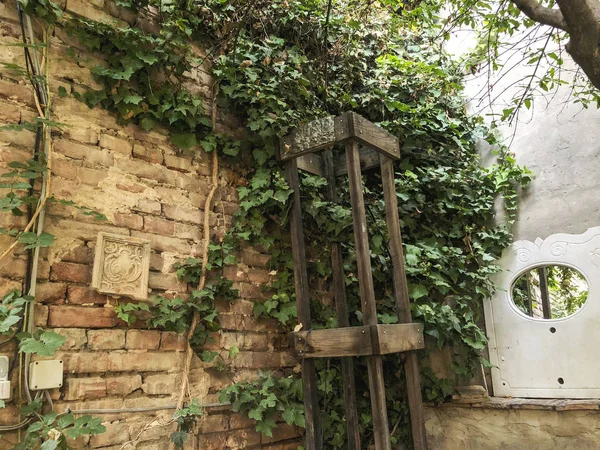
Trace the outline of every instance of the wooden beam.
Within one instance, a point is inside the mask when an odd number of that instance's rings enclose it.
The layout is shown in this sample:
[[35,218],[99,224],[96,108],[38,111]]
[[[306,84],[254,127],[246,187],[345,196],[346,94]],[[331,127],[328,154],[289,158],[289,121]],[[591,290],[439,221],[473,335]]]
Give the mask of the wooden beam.
[[338,117],[328,116],[314,120],[299,126],[289,134],[280,139],[278,153],[280,160],[285,161],[318,151],[346,141],[348,139],[354,139],[360,143],[377,151],[393,159],[400,159],[399,139],[390,133],[361,116],[353,112],[347,112]]
[[380,324],[371,327],[371,335],[373,353],[380,355],[405,352],[424,348],[423,328],[422,324],[415,323],[403,324],[388,324],[386,325]]
[[[298,169],[319,176],[326,176],[326,172],[324,168],[324,158],[321,154],[315,153],[309,153],[301,156],[297,158]],[[379,153],[368,147],[363,146],[359,148],[359,155],[361,170],[364,171],[379,167]],[[348,174],[345,153],[337,153],[333,158],[334,173],[336,178]]]
[[[392,263],[393,284],[397,310],[400,323],[411,323],[412,319],[406,277],[398,208],[398,204],[394,179],[394,173],[393,160],[381,155],[381,171],[388,232],[390,238],[389,247]],[[416,352],[408,352],[406,356],[405,371],[408,397],[411,420],[411,427],[414,450],[427,450],[427,445],[424,422],[424,413],[421,392],[419,367]]]
[[[301,208],[300,185],[296,160],[292,160],[287,163],[286,172],[288,184],[293,191],[293,202],[290,213],[290,228],[294,268],[297,315],[299,321],[306,330],[311,329],[312,324],[311,320],[307,270]],[[322,450],[322,441],[321,420],[319,411],[317,391],[316,372],[313,360],[302,360],[302,374],[304,397],[305,419],[306,424],[305,433],[305,446],[307,450]]]
[[351,327],[306,331],[301,331],[290,334],[292,343],[293,341],[292,350],[298,358],[320,358],[343,357],[368,356],[373,354],[373,350],[371,338],[371,331],[369,326],[361,326],[359,327]]
[[[354,369],[354,360],[350,357],[343,357],[341,361],[341,366],[343,386],[345,418],[348,450],[361,450],[360,430],[358,415]],[[336,317],[339,327],[350,327],[343,269],[342,247],[340,242],[331,242],[332,281],[335,301]],[[323,152],[322,161],[328,183],[325,194],[328,200],[335,203],[339,203],[339,197],[337,192],[333,153],[330,149]]]
[[[377,325],[377,315],[372,274],[367,229],[359,156],[358,143],[351,139],[346,145],[346,153],[349,178],[353,221],[361,305],[364,325]],[[385,386],[381,356],[369,356],[367,360],[369,387],[373,419],[375,446],[376,450],[391,450],[390,434],[386,407]]]
[[337,117],[327,116],[301,125],[280,140],[279,156],[282,161],[286,161],[310,153],[329,147],[348,138],[348,122],[344,116]]
[[399,142],[398,138],[385,130],[381,127],[374,124],[363,117],[353,112],[346,112],[348,124],[348,135],[364,145],[370,147],[379,152],[395,160],[400,158]]
[[424,348],[423,329],[422,325],[417,323],[395,324],[384,325],[380,324],[364,326],[338,328],[296,332],[290,334],[291,350],[297,358],[313,358],[352,357],[390,354],[410,351]]

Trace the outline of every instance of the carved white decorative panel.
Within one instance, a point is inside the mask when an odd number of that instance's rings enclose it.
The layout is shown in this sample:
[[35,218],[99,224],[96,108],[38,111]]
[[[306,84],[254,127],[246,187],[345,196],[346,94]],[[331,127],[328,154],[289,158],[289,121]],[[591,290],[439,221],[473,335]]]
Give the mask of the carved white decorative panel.
[[130,297],[139,300],[146,300],[148,296],[148,285],[150,250],[150,241],[119,235],[99,232],[95,254],[92,283],[92,287],[100,293],[105,294]]
[[[560,234],[553,235],[544,240],[538,238],[535,242],[527,241],[517,241],[506,249],[498,263],[503,270],[494,279],[499,291],[484,304],[491,362],[495,367],[491,370],[495,396],[546,398],[600,398],[600,358],[595,354],[600,346],[600,233],[600,227],[594,227],[580,235]],[[530,317],[521,311],[511,300],[513,282],[524,272],[543,265],[557,265],[568,266],[581,272],[587,281],[589,291],[587,300],[580,310],[567,318],[543,320]]]

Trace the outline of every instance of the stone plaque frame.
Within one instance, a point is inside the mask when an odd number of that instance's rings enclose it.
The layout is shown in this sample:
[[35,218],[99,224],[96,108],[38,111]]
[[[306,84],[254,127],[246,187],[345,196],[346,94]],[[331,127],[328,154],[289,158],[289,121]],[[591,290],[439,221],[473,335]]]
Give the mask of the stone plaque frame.
[[150,242],[146,240],[103,232],[99,232],[96,246],[92,279],[92,288],[103,294],[128,297],[138,300],[148,300],[148,286],[150,255]]

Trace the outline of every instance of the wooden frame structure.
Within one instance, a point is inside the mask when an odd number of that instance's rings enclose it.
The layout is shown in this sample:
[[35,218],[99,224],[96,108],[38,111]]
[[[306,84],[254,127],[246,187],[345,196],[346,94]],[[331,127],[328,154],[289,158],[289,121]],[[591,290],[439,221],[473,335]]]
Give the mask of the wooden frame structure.
[[[322,450],[314,357],[341,357],[348,444],[348,450],[360,450],[359,424],[356,405],[356,392],[352,357],[367,356],[369,384],[376,450],[391,450],[382,362],[382,355],[393,353],[406,352],[405,368],[414,450],[427,450],[417,357],[415,350],[424,348],[423,325],[412,323],[406,278],[394,178],[393,162],[400,158],[399,143],[396,137],[355,113],[348,112],[338,117],[329,116],[309,122],[281,139],[279,157],[287,163],[286,171],[289,185],[294,191],[293,204],[290,215],[298,319],[302,327],[300,331],[291,334],[292,349],[303,364],[302,371],[306,427],[305,446],[306,450]],[[349,178],[363,326],[350,328],[345,291],[340,243],[333,243],[331,256],[337,320],[340,328],[312,331],[300,196],[298,169],[325,176],[328,181],[327,197],[332,201],[337,202],[336,177],[347,173]],[[387,225],[390,238],[389,247],[393,269],[393,287],[400,324],[388,325],[378,324],[371,265],[361,173],[361,166],[365,169],[380,166],[383,186]],[[320,156],[314,152],[345,142],[345,158],[335,158],[329,149]]]

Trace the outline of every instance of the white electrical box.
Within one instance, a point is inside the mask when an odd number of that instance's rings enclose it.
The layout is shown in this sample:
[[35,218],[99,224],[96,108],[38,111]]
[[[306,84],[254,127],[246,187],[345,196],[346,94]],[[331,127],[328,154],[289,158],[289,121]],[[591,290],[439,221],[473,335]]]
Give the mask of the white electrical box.
[[11,398],[11,384],[8,380],[9,374],[9,360],[8,356],[0,356],[0,400],[7,400]]
[[48,360],[46,361],[38,361],[30,363],[29,380],[29,390],[40,390],[60,388],[63,384],[63,360]]

